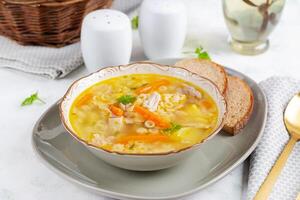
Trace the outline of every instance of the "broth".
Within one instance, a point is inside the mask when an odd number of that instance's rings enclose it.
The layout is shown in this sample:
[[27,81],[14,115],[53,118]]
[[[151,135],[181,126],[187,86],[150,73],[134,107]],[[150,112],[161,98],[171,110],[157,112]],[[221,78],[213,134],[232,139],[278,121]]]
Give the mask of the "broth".
[[120,76],[99,82],[87,89],[78,96],[73,103],[70,110],[70,122],[77,136],[88,143],[100,148],[110,151],[122,153],[143,154],[164,153],[172,151],[177,151],[191,146],[202,141],[210,135],[214,130],[216,126],[218,117],[218,108],[212,98],[204,91],[200,88],[190,83],[180,79],[172,77],[154,74],[131,74],[133,75]]

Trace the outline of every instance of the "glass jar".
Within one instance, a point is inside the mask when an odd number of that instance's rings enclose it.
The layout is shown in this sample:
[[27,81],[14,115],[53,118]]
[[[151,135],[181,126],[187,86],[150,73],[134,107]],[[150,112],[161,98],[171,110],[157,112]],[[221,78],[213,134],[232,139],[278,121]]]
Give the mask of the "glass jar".
[[285,0],[223,0],[223,11],[226,23],[228,28],[231,35],[230,42],[231,47],[237,52],[242,54],[253,55],[262,53],[268,49],[269,44],[268,37],[278,22],[280,18],[285,2]]

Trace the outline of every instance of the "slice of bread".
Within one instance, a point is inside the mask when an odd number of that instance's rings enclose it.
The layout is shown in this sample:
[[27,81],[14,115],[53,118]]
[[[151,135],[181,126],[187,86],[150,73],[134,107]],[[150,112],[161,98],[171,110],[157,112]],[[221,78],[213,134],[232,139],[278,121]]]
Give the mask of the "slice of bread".
[[237,77],[231,76],[227,76],[228,84],[226,93],[227,107],[227,112],[223,129],[224,130],[229,133],[234,135],[237,133],[245,126],[249,119],[252,113],[254,103],[254,99],[252,91],[248,84],[241,79]]
[[199,75],[209,79],[216,84],[221,93],[224,95],[226,91],[227,85],[227,76],[225,71],[223,67],[209,60],[200,59],[196,58],[191,58],[193,59],[184,59],[179,61],[175,63],[175,66],[182,67],[187,69],[194,73],[200,74]]
[[189,70],[213,81],[217,86],[222,94],[226,97],[227,103],[227,112],[223,129],[227,132],[234,135],[240,131],[244,127],[248,121],[252,113],[254,101],[254,99],[252,91],[248,84],[241,79],[237,77],[227,75],[223,67],[215,63],[208,60],[196,59],[186,59],[178,61],[175,65],[181,67],[185,68]]

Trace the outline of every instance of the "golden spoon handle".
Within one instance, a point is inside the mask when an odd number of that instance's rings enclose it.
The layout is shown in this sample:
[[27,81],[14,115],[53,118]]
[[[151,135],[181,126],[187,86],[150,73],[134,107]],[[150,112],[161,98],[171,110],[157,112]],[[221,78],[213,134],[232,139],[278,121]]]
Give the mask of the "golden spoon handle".
[[289,156],[294,146],[297,141],[295,138],[291,137],[289,141],[280,155],[280,156],[276,162],[275,163],[268,175],[259,189],[254,198],[254,200],[267,200],[269,195],[270,194],[275,183]]
[[296,200],[300,200],[300,193],[299,193]]

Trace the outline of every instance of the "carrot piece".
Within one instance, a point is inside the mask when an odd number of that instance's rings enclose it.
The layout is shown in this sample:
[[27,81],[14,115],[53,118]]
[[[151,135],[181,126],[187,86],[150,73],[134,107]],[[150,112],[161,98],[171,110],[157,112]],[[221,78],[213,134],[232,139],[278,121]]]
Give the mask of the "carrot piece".
[[109,108],[112,113],[117,116],[123,116],[124,112],[123,110],[116,106],[112,105],[110,105]]
[[145,135],[135,134],[133,135],[128,135],[122,136],[117,139],[116,143],[125,144],[126,144],[131,141],[139,141],[147,143],[160,142],[172,142],[172,141],[169,136],[159,134],[155,135]]
[[202,100],[200,103],[204,108],[208,109],[212,108],[212,103],[210,101],[206,100]]
[[155,113],[152,112],[145,108],[141,106],[135,105],[134,107],[134,111],[138,113],[147,120],[151,120],[152,121],[158,126],[162,128],[167,128],[171,127],[171,124],[166,120]]
[[79,107],[86,104],[92,99],[93,95],[90,93],[85,94],[83,97],[82,97],[79,99],[75,105],[78,107]]
[[149,92],[151,89],[152,88],[151,85],[148,84],[146,85],[136,89],[136,93],[138,94],[145,93]]
[[164,79],[153,83],[148,84],[137,89],[136,88],[136,93],[139,94],[143,93],[147,93],[157,90],[160,86],[167,85],[170,83],[168,80]]

